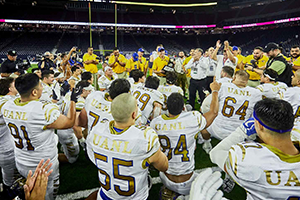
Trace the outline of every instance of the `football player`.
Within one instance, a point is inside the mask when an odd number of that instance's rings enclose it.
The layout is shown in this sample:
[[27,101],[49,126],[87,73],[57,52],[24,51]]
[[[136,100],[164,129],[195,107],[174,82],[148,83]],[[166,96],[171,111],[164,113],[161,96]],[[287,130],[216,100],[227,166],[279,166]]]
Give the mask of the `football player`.
[[177,76],[175,72],[166,72],[166,84],[162,85],[161,84],[157,90],[163,94],[164,98],[164,104],[161,111],[161,114],[167,114],[167,104],[166,106],[167,99],[172,93],[176,92],[177,93],[181,93],[179,94],[184,95],[182,88],[178,86],[174,85],[175,84],[177,80]]
[[278,75],[274,70],[270,69],[266,69],[261,76],[261,81],[260,79],[261,85],[257,86],[256,88],[260,90],[262,93],[262,98],[274,98],[278,97],[278,94],[279,90],[284,89],[288,87],[285,83],[277,81]]
[[42,96],[40,98],[41,100],[48,101],[52,102],[53,98],[53,93],[52,88],[53,90],[52,86],[54,79],[54,72],[49,70],[44,70],[42,73],[42,85],[43,89]]
[[130,76],[133,80],[133,83],[131,83],[131,91],[136,89],[136,88],[140,86],[144,86],[145,80],[145,76],[143,72],[138,69],[134,69],[130,71]]
[[70,84],[72,90],[73,87],[74,89],[76,85],[80,80],[81,82],[81,75],[82,71],[80,67],[78,66],[73,66],[71,69],[72,75],[68,80],[69,85]]
[[[87,128],[88,133],[91,131],[95,125],[101,121],[106,120],[110,121],[114,119],[111,114],[111,103],[114,98],[123,93],[128,93],[130,90],[130,83],[125,79],[116,79],[111,85],[109,89],[109,93],[99,92],[101,91],[96,91],[89,95],[85,102],[84,108],[80,112],[76,125]],[[92,159],[92,154],[91,143],[90,145],[87,140],[87,153],[90,159]],[[140,124],[141,113],[140,110],[136,120],[136,124]],[[89,133],[87,138],[91,136]]]
[[212,136],[220,140],[221,140],[228,136],[232,132],[245,120],[251,116],[254,105],[257,101],[261,99],[261,93],[257,89],[247,86],[249,76],[247,72],[243,70],[236,71],[236,73],[231,83],[223,83],[219,92],[219,108],[218,115],[212,124],[206,130],[202,131],[203,138],[208,139]]
[[110,88],[111,83],[118,77],[116,77],[113,75],[113,71],[111,67],[108,66],[104,69],[105,75],[101,76],[98,80],[98,84],[100,89],[100,91],[106,91],[107,93],[109,86]]
[[[221,83],[230,83],[232,81],[233,73],[234,75],[234,70],[233,68],[228,66],[224,66],[222,69],[221,74],[221,78],[216,82]],[[201,112],[204,113],[208,112],[210,108],[210,104],[212,99],[212,97],[210,93],[204,100],[201,106]]]
[[[77,160],[80,149],[79,147],[78,140],[76,139],[81,139],[82,137],[82,132],[81,127],[75,126],[74,127],[69,129],[63,130],[57,130],[57,134],[59,138],[59,142],[61,143],[63,150],[64,153],[60,153],[58,157],[60,162],[66,162],[73,163]],[[93,87],[86,81],[81,81],[76,84],[75,90],[80,90],[78,89],[82,88],[82,92],[80,95],[76,104],[76,110],[79,116],[79,112],[83,109],[85,102],[85,100],[93,89]],[[60,110],[65,116],[67,116],[71,101],[71,99],[66,96],[63,101],[63,103]]]
[[[17,171],[15,163],[14,144],[13,140],[10,134],[10,132],[4,121],[2,113],[0,113],[0,156],[0,167],[2,168],[1,173],[2,171],[3,189],[3,195],[0,195],[1,198],[8,199],[13,199],[14,197],[10,196],[10,187],[13,183],[15,180],[14,176],[15,176]],[[0,79],[0,108],[8,101],[10,100],[14,100],[18,92],[17,91],[15,87],[15,83],[13,78],[9,77],[5,78]]]
[[[169,162],[169,169],[165,172],[160,172],[160,177],[164,185],[167,189],[163,190],[161,194],[162,198],[160,199],[173,199],[174,196],[183,195],[188,195],[193,181],[197,176],[194,172],[195,162],[194,157],[194,153],[196,146],[195,139],[201,134],[200,131],[209,126],[217,115],[218,111],[218,92],[220,88],[220,84],[215,81],[210,85],[212,92],[212,101],[210,111],[203,115],[201,115],[199,111],[182,112],[184,107],[184,100],[182,95],[178,93],[173,93],[168,97],[167,102],[168,114],[165,114],[153,119],[150,125],[158,134],[162,150],[168,158]],[[163,191],[169,189],[173,192],[169,192]]]
[[57,72],[54,74],[53,89],[53,102],[59,104],[57,105],[61,105],[63,100],[63,96],[61,90],[62,92],[62,86],[64,83],[64,78],[65,80],[63,73]]
[[6,124],[10,130],[15,142],[15,156],[16,166],[20,174],[25,177],[27,176],[29,170],[34,171],[36,166],[42,158],[50,158],[52,165],[53,172],[49,177],[47,191],[46,200],[53,199],[57,193],[59,184],[59,169],[57,145],[57,139],[55,136],[54,129],[64,129],[73,127],[76,115],[75,106],[80,91],[77,93],[73,92],[71,96],[71,101],[68,117],[61,114],[58,106],[48,101],[46,102],[38,100],[42,96],[43,89],[42,84],[36,74],[23,74],[15,80],[15,86],[21,97],[17,98],[13,101],[9,101],[2,106],[1,110]]
[[118,96],[112,101],[111,112],[114,120],[112,121],[104,120],[97,124],[91,131],[91,136],[88,140],[92,144],[93,154],[93,158],[92,160],[99,170],[99,179],[101,187],[97,196],[97,200],[116,199],[129,199],[146,200],[149,192],[148,185],[148,168],[150,164],[160,171],[166,171],[168,168],[168,161],[166,156],[161,152],[158,137],[155,131],[151,128],[143,126],[134,126],[138,111],[137,102],[133,95],[125,93]]
[[[283,100],[266,98],[256,103],[254,107],[253,118],[249,119],[241,125],[232,133],[218,144],[210,153],[211,161],[216,164],[228,174],[242,187],[247,191],[247,199],[259,200],[262,199],[300,199],[299,189],[300,183],[300,153],[299,140],[296,144],[291,141],[291,133],[294,123],[293,109],[290,103]],[[248,139],[257,133],[260,142],[243,142]]]
[[300,124],[300,80],[300,70],[297,70],[292,78],[292,82],[291,84],[295,87],[290,87],[283,89],[279,91],[279,98],[289,102],[292,105],[295,118],[295,128],[292,132],[292,137],[294,141],[295,138],[299,138],[297,139],[300,140],[300,130],[299,132]]
[[138,105],[142,113],[142,117],[141,120],[143,125],[147,124],[148,123],[154,118],[160,115],[161,113],[161,109],[164,101],[164,97],[163,96],[157,89],[159,85],[159,81],[158,77],[150,76],[146,78],[145,87],[140,86],[130,92],[136,97],[136,98],[138,102]]

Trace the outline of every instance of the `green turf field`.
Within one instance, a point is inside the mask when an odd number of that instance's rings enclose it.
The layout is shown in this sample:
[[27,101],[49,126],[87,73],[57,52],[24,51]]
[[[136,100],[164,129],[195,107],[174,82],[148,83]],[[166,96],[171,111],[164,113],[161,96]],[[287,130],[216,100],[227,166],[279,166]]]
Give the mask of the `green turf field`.
[[[82,190],[95,188],[100,186],[98,180],[97,172],[97,168],[88,160],[86,158],[82,150],[78,159],[74,164],[60,164],[60,185],[59,194],[63,194],[70,193]],[[198,169],[215,166],[214,164],[210,162],[209,156],[206,154],[202,148],[202,145],[197,144],[197,148],[195,154],[195,168]],[[225,193],[226,197],[233,200],[241,200],[246,199],[246,195],[243,189],[236,185],[233,191],[229,194]],[[152,186],[149,196],[148,200],[155,200],[159,198],[159,191],[162,184],[157,184]],[[151,177],[158,177],[158,172],[151,169]],[[215,139],[213,139],[212,142],[213,145],[215,145],[219,142]]]

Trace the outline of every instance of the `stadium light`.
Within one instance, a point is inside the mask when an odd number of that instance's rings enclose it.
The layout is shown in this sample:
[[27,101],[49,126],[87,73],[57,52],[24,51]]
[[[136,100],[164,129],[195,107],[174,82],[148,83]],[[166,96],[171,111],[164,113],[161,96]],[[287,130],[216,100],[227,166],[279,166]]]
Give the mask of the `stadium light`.
[[296,21],[300,21],[300,17],[295,17],[297,18],[292,18],[276,20],[274,21],[264,22],[248,24],[236,25],[228,26],[224,26],[223,29],[228,29],[243,28],[259,26],[262,26],[274,24],[284,23]]
[[145,28],[168,28],[172,29],[193,28],[212,28],[217,26],[215,24],[211,25],[183,25],[179,26],[175,25],[162,25],[134,24],[125,24],[105,23],[96,23],[82,22],[78,22],[58,21],[54,21],[34,20],[26,20],[6,19],[0,19],[0,23],[11,23],[30,24],[42,24],[61,25],[72,25],[83,26],[87,26],[91,25],[92,26],[102,26],[115,27],[113,26],[122,27],[132,27],[136,28],[140,27]]
[[[118,4],[129,5],[148,6],[166,7],[198,7],[209,6],[213,6],[217,5],[217,2],[202,3],[184,4],[169,4],[155,3],[139,2],[135,2],[117,1],[110,1],[110,3],[114,3]],[[102,2],[102,0],[94,0],[94,2]]]

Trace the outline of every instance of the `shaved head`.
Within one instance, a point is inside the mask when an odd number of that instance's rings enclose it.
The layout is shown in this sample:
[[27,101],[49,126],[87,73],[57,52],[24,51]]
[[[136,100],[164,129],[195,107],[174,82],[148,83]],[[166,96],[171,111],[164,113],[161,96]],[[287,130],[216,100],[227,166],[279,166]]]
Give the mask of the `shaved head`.
[[236,72],[235,75],[237,78],[243,81],[248,81],[249,77],[249,74],[244,70],[240,70]]
[[116,122],[121,123],[127,123],[130,119],[133,113],[137,111],[137,102],[134,96],[128,93],[123,93],[114,98],[111,105],[111,112],[113,117]]

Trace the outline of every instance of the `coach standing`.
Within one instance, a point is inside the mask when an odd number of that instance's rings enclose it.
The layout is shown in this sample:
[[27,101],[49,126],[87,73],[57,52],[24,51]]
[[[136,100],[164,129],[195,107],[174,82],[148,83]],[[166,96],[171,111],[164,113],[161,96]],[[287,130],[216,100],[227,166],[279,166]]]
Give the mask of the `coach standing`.
[[94,78],[94,83],[93,83],[96,88],[97,81],[97,78],[96,78],[98,70],[97,65],[98,63],[99,65],[99,60],[97,60],[97,55],[93,54],[93,47],[88,47],[87,51],[88,52],[84,54],[83,59],[84,66],[85,70],[92,73]]
[[126,78],[127,76],[126,70],[125,65],[126,67],[127,59],[121,54],[120,54],[119,50],[116,46],[113,50],[113,54],[110,57],[108,62],[109,66],[110,67],[114,70],[112,71],[115,72],[117,74],[118,78]]
[[8,52],[7,57],[8,59],[4,61],[1,65],[0,69],[1,75],[1,77],[8,77],[13,73],[14,73],[18,71],[16,64],[17,55],[16,51],[12,50],[11,50],[9,51]]
[[168,56],[165,55],[165,49],[163,47],[159,47],[161,48],[158,48],[158,53],[159,57],[156,58],[153,63],[153,72],[157,75],[160,80],[160,85],[164,85],[166,83],[165,72],[163,69],[167,64],[168,66],[169,60],[170,60]]
[[195,109],[195,103],[196,93],[198,90],[198,92],[200,99],[200,103],[201,101],[201,104],[205,97],[203,90],[205,90],[206,86],[206,80],[207,74],[206,76],[207,69],[209,66],[209,59],[211,58],[205,57],[203,55],[203,51],[201,48],[197,48],[194,53],[194,56],[184,68],[186,70],[190,68],[191,68],[191,78],[189,88],[189,101],[191,106]]

